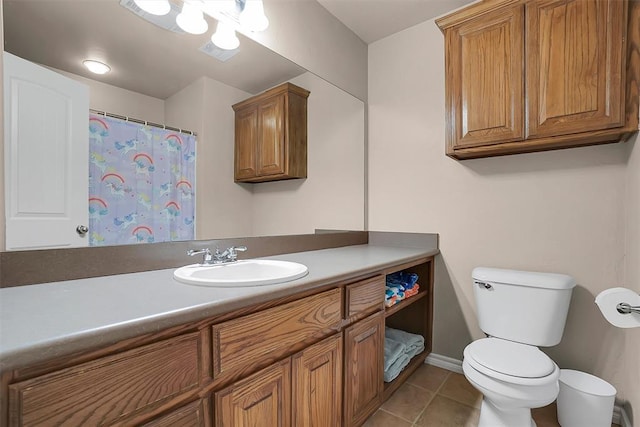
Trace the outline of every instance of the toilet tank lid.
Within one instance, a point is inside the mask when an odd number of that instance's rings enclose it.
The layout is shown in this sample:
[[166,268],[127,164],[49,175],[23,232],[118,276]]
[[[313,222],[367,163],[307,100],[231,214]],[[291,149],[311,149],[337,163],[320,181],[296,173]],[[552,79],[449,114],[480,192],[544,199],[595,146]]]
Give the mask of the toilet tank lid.
[[471,274],[474,280],[497,283],[561,290],[562,289],[572,289],[575,285],[575,280],[570,276],[562,274],[523,271],[483,267],[476,267]]

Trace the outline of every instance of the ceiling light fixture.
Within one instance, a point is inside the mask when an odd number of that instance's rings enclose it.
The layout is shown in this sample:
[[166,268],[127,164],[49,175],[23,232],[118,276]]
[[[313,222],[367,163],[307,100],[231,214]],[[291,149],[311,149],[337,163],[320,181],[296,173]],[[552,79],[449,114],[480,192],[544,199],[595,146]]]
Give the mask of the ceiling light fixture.
[[177,16],[176,21],[179,27],[186,32],[193,34],[202,34],[208,30],[208,24],[204,18],[203,13],[196,5],[186,1],[182,7],[182,12]]
[[160,16],[168,14],[171,10],[171,6],[168,0],[134,0],[135,4],[141,9],[146,12],[155,15],[160,15]]
[[241,27],[253,32],[258,32],[266,30],[269,25],[269,21],[264,12],[264,8],[262,0],[246,0],[242,11],[239,18]]
[[239,45],[239,40],[236,35],[234,28],[230,24],[222,20],[218,22],[216,32],[212,35],[211,40],[215,45],[222,49],[230,50],[236,49]]
[[93,60],[84,60],[83,65],[90,71],[96,74],[104,74],[110,71],[111,69],[108,65],[99,61]]

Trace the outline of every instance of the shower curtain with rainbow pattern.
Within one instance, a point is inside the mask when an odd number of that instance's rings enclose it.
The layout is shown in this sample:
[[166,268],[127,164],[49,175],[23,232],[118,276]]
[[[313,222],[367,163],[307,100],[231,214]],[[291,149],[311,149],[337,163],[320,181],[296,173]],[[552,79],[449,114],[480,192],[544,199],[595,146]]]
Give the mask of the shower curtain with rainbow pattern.
[[195,166],[196,140],[195,136],[109,117],[91,114],[89,122],[90,152],[89,167],[89,238],[90,246],[159,242],[181,240],[192,240],[195,236]]

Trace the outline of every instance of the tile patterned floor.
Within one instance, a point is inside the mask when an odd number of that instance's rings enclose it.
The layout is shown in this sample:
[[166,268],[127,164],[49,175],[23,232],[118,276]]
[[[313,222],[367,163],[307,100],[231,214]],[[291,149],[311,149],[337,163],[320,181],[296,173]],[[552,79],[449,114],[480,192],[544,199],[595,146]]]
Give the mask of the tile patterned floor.
[[[364,427],[476,427],[478,423],[482,396],[466,379],[463,375],[433,366],[424,364],[365,422]],[[557,420],[555,403],[543,408],[534,409],[532,413],[538,427],[559,427]]]

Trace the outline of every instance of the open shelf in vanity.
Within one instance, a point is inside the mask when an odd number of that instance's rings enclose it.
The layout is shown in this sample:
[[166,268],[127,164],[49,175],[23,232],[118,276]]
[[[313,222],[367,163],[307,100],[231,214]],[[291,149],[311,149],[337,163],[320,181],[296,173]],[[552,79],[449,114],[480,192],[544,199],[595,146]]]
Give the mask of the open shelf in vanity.
[[385,309],[385,326],[423,336],[425,340],[425,347],[424,351],[413,357],[409,363],[393,381],[384,383],[382,401],[387,400],[407,379],[414,372],[422,365],[432,349],[434,268],[434,257],[428,257],[413,262],[398,266],[384,273],[388,274],[400,271],[418,274],[420,289],[418,293]]

